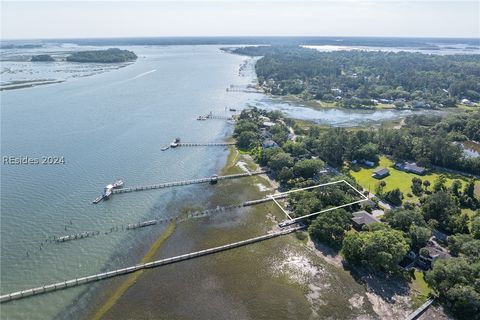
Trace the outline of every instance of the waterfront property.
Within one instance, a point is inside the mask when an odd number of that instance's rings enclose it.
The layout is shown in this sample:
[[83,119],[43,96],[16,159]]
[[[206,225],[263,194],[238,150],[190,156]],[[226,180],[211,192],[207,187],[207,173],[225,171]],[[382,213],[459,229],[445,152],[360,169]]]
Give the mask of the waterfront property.
[[443,249],[439,246],[438,245],[428,244],[427,246],[421,249],[420,248],[420,253],[416,262],[418,266],[425,270],[431,268],[432,265],[435,260],[440,259],[447,259],[451,257],[450,254]]
[[274,141],[271,139],[267,139],[263,141],[262,146],[264,148],[269,148],[278,147],[278,144]]
[[[410,200],[415,202],[419,199],[413,194],[411,187],[412,187],[412,179],[419,176],[416,174],[396,169],[394,165],[394,162],[385,156],[381,156],[378,167],[389,168],[389,175],[382,179],[386,184],[382,191],[386,192],[398,188],[405,195],[411,194],[413,197],[408,197]],[[366,190],[368,190],[373,193],[380,181],[372,176],[376,168],[366,168],[362,167],[358,168],[352,167],[350,173],[355,179],[359,185],[360,185]],[[467,182],[468,177],[467,177],[456,174],[443,173],[446,178],[446,186],[450,187],[453,181],[457,179],[461,181],[464,186]],[[421,177],[422,181],[428,180],[431,186],[433,186],[435,182],[439,177],[441,173],[433,172],[427,172]],[[478,181],[476,186],[480,185]]]

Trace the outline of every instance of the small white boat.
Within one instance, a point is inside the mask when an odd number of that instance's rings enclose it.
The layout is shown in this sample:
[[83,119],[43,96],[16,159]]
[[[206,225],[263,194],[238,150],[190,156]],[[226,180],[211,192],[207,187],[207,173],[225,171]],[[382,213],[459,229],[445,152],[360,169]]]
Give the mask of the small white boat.
[[175,148],[177,147],[180,142],[180,138],[176,138],[170,145],[170,147]]
[[113,189],[123,188],[124,184],[123,180],[119,179],[115,181],[112,186],[113,186]]

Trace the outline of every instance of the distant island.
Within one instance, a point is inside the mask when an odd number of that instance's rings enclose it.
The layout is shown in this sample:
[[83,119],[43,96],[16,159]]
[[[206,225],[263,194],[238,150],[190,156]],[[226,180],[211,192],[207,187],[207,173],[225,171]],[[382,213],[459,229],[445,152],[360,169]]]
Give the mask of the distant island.
[[67,61],[72,62],[109,63],[126,62],[136,60],[137,56],[134,52],[126,50],[122,50],[117,48],[110,48],[106,50],[82,51],[73,53],[66,58]]
[[45,54],[42,55],[40,55],[32,56],[31,61],[34,62],[52,62],[56,60],[49,55]]
[[43,44],[22,44],[18,45],[14,44],[0,44],[0,49],[29,49],[42,48],[43,46]]

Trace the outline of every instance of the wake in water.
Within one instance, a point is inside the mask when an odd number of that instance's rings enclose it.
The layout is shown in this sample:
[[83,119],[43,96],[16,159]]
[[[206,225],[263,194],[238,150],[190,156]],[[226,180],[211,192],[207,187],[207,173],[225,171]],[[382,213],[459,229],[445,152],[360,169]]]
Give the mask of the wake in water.
[[154,69],[149,71],[148,71],[140,74],[132,78],[125,80],[127,81],[134,80],[142,77],[146,75],[157,71],[158,70]]

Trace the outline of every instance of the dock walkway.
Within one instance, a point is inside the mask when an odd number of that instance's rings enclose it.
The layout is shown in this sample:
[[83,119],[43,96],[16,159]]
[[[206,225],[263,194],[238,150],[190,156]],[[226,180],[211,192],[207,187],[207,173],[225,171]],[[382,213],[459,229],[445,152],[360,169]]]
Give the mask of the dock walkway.
[[85,284],[118,276],[124,275],[145,269],[154,268],[191,259],[216,253],[228,250],[258,242],[289,234],[294,232],[303,228],[304,227],[294,227],[260,236],[207,249],[181,255],[169,258],[157,260],[152,262],[138,264],[133,266],[79,278],[73,279],[33,288],[2,295],[0,297],[0,303],[11,301],[42,294],[68,288],[74,287]]
[[233,120],[233,118],[234,117],[230,116],[217,115],[210,114],[205,117],[208,119],[212,119],[229,120]]
[[433,302],[434,300],[435,299],[431,298],[428,300],[417,309],[415,311],[408,315],[409,316],[405,319],[408,320],[415,320],[419,318],[430,306]]
[[114,189],[112,193],[116,194],[141,191],[180,186],[195,184],[205,183],[209,183],[215,180],[223,180],[239,178],[243,177],[263,174],[268,171],[261,170],[259,171],[245,173],[229,175],[214,177],[208,177],[204,178],[187,180],[172,182],[163,183],[159,184],[142,186],[129,187],[121,189]]
[[184,146],[188,147],[195,146],[230,146],[235,145],[235,142],[225,142],[223,143],[177,143],[178,147]]

